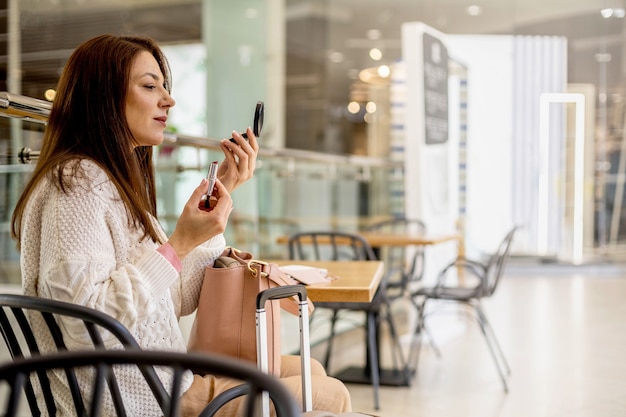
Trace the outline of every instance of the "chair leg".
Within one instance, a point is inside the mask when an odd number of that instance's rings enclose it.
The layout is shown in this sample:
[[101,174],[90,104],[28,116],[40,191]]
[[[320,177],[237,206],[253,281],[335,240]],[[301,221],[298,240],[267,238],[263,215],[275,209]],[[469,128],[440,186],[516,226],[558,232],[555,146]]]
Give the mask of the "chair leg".
[[504,366],[507,375],[511,375],[511,370],[502,349],[500,344],[490,323],[487,318],[481,306],[479,304],[477,311],[485,325],[485,329],[489,332],[494,343],[502,363]]
[[370,364],[370,376],[373,388],[374,400],[374,407],[377,411],[380,409],[379,398],[380,374],[380,370],[378,360],[377,338],[376,329],[376,317],[374,312],[367,312],[367,334],[369,348]]
[[[421,330],[425,335],[428,339],[428,342],[431,347],[437,358],[441,358],[441,353],[438,347],[432,334],[428,328],[425,323],[425,317],[423,323]],[[422,305],[420,305],[412,299],[410,300],[416,309],[419,317],[420,315],[426,300],[423,301]]]
[[[480,306],[477,303],[474,307],[477,314],[477,321],[485,339],[495,364],[504,388],[505,393],[508,393],[508,385],[506,381],[505,373],[502,368],[496,349],[500,355],[507,373],[510,373],[510,369],[505,360],[498,342],[485,315]],[[488,328],[492,331],[493,343],[488,332]],[[496,345],[494,349],[494,344]]]
[[441,358],[441,353],[438,347],[435,342],[434,338],[432,334],[426,325],[424,319],[423,327],[422,329],[425,335],[428,339],[429,344],[431,348],[437,357],[437,358]]
[[[401,372],[406,372],[407,366],[399,339],[398,332],[397,332],[391,309],[391,308],[387,303],[386,308],[386,314],[385,319],[387,322],[389,328],[392,346],[392,356],[394,368],[403,371]],[[409,375],[405,375],[407,383],[410,380]]]
[[330,328],[330,334],[328,340],[326,352],[324,362],[324,366],[328,373],[329,370],[330,358],[335,335],[335,325],[337,320],[338,310],[333,310],[331,319]]
[[417,310],[418,314],[415,327],[409,349],[409,354],[407,360],[407,365],[413,368],[408,371],[417,374],[417,371],[422,341],[422,332],[424,329],[424,314],[426,302],[425,298],[420,305],[412,300]]

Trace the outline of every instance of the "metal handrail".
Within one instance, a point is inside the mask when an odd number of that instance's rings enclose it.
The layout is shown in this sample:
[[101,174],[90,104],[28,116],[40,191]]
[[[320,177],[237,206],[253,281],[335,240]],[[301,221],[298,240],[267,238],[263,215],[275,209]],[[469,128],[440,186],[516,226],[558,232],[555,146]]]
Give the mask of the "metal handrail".
[[0,92],[0,113],[3,115],[14,118],[25,119],[38,122],[46,123],[52,106],[50,102],[21,95],[14,94],[6,92]]
[[[402,163],[398,161],[393,161],[385,158],[369,157],[354,155],[341,155],[303,150],[284,148],[280,149],[276,148],[260,147],[258,156],[334,164],[344,164],[365,167],[402,168]],[[52,106],[50,102],[25,96],[0,91],[0,115],[13,118],[25,119],[46,124]],[[163,141],[173,146],[188,146],[202,149],[219,150],[220,139],[187,135],[169,132],[165,132]],[[29,163],[39,158],[39,152],[26,147],[19,151],[18,156],[21,163]]]
[[[369,157],[354,155],[346,155],[330,154],[319,152],[286,148],[277,148],[261,147],[259,150],[259,156],[273,157],[277,158],[290,159],[301,161],[320,162],[338,164],[350,164],[362,166],[377,167],[400,167],[401,163],[383,158]],[[166,132],[164,135],[164,141],[173,145],[188,146],[199,148],[216,150],[220,149],[219,144],[221,139],[193,136]]]

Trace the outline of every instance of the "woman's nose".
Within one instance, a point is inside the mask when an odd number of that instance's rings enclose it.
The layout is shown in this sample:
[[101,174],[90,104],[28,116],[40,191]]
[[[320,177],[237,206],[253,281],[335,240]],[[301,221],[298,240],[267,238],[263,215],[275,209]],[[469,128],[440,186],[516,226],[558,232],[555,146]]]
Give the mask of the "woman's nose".
[[167,92],[166,92],[163,100],[163,104],[161,104],[165,107],[169,107],[169,108],[173,107],[176,103],[176,102],[172,96]]

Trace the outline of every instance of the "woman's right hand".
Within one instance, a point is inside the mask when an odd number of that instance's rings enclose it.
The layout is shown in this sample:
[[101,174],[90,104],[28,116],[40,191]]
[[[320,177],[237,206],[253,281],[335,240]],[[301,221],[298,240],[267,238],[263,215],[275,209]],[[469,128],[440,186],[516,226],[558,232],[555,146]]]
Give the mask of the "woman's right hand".
[[213,195],[217,199],[214,205],[210,211],[202,209],[204,205],[203,197],[206,193],[208,188],[208,181],[204,178],[200,185],[196,188],[187,202],[177,222],[175,229],[168,242],[172,246],[180,261],[195,248],[215,236],[225,231],[229,216],[232,210],[232,198],[224,185],[218,179],[215,184]]

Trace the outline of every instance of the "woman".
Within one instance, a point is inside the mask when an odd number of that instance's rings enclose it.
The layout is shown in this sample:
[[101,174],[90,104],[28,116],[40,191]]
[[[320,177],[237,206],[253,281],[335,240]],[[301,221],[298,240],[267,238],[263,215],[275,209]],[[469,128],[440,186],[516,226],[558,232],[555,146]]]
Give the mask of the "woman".
[[[187,202],[172,234],[168,238],[157,221],[154,172],[152,161],[152,147],[161,144],[169,110],[176,103],[170,95],[171,81],[167,59],[153,40],[141,37],[103,35],[89,40],[78,47],[69,59],[60,78],[37,165],[18,202],[12,220],[12,233],[21,251],[23,293],[84,305],[107,313],[122,322],[145,349],[185,351],[186,347],[178,322],[179,317],[196,310],[204,271],[222,252],[225,246],[223,235],[232,207],[231,192],[254,174],[258,145],[251,128],[247,130],[248,142],[237,131],[232,134],[234,142],[223,140],[220,145],[225,157],[219,170],[211,209],[205,211],[203,198],[209,186],[204,178]],[[216,395],[232,386],[233,382],[218,377],[193,375],[183,382],[183,415],[196,415]],[[349,395],[342,383],[326,376],[321,366],[314,364],[314,408],[336,412],[349,411]],[[132,415],[159,416],[159,408],[138,371],[123,370],[121,389],[129,404],[136,407]],[[85,330],[69,320],[63,326],[69,349],[90,345]],[[61,415],[70,415],[71,403],[62,378],[52,380]],[[299,378],[293,368],[299,369],[294,361],[286,359],[282,381],[299,396]],[[115,348],[117,341],[108,340],[109,348]],[[105,415],[114,414],[109,403]],[[167,384],[169,376],[162,372],[161,376]]]

